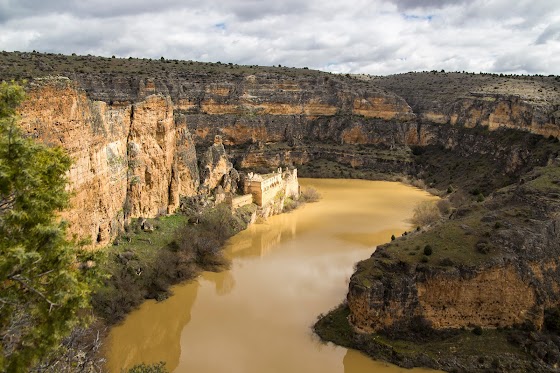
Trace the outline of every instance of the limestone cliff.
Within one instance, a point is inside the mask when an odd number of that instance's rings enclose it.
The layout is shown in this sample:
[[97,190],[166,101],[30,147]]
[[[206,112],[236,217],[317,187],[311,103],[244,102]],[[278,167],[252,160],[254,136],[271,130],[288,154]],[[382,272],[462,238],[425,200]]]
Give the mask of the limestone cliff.
[[[104,245],[128,217],[149,216],[174,210],[182,195],[187,196],[220,184],[228,188],[235,176],[228,171],[233,166],[243,168],[292,166],[326,160],[355,169],[370,169],[380,174],[417,174],[423,170],[416,165],[409,146],[438,145],[464,155],[483,154],[499,159],[509,159],[506,172],[513,174],[532,162],[525,146],[499,146],[483,132],[473,131],[465,135],[460,128],[509,127],[547,135],[558,135],[559,82],[553,77],[517,78],[435,73],[404,74],[365,81],[346,76],[287,68],[246,67],[220,64],[206,64],[189,61],[157,61],[138,59],[111,59],[86,56],[65,56],[35,53],[0,53],[0,79],[29,78],[29,100],[22,109],[22,124],[30,134],[48,142],[65,146],[76,160],[69,177],[74,191],[73,208],[64,214],[73,225],[72,231]],[[221,148],[232,154],[229,160],[214,161]],[[222,148],[213,145],[216,135],[222,138]],[[50,79],[44,76],[70,77]]]
[[188,196],[197,193],[199,178],[194,144],[186,127],[175,124],[170,100],[162,96],[153,95],[138,103],[121,103],[111,105],[105,102],[91,100],[76,83],[64,78],[34,80],[28,86],[28,99],[20,109],[22,126],[28,134],[50,144],[59,145],[67,149],[74,162],[68,176],[72,193],[71,208],[63,213],[63,217],[70,222],[70,232],[81,238],[88,238],[100,245],[106,245],[115,235],[128,217],[154,216],[177,208],[180,195]]
[[494,130],[503,127],[512,128],[546,136],[560,137],[560,101],[559,78],[554,76],[544,77],[540,76],[510,77],[501,75],[434,72],[428,73],[409,73],[386,77],[374,77],[371,82],[397,93],[409,103],[422,123],[470,127],[481,126]]

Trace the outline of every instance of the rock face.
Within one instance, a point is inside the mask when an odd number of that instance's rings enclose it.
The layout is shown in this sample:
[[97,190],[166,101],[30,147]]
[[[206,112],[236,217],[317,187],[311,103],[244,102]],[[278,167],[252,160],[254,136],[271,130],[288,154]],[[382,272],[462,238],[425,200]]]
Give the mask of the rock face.
[[409,103],[422,123],[430,123],[469,127],[482,126],[493,130],[504,127],[527,131],[545,136],[560,136],[560,114],[559,110],[560,94],[558,77],[529,77],[513,79],[506,76],[475,74],[432,72],[430,73],[410,73],[387,77],[377,77],[373,79],[374,83],[400,95]]
[[63,217],[70,222],[70,232],[82,238],[89,238],[98,245],[106,245],[117,233],[128,217],[153,216],[174,210],[178,205],[180,195],[191,196],[198,192],[199,177],[195,149],[188,128],[175,124],[171,101],[163,96],[153,95],[138,103],[109,105],[101,101],[92,101],[75,83],[65,79],[46,79],[33,82],[28,89],[28,99],[21,109],[21,124],[28,134],[48,143],[64,147],[75,161],[68,175],[72,192],[71,208],[63,213]]
[[[151,216],[172,211],[178,206],[179,197],[208,192],[213,188],[234,189],[238,176],[232,167],[245,168],[296,166],[317,160],[326,160],[344,164],[352,168],[370,168],[382,173],[416,174],[409,146],[437,145],[463,153],[495,154],[512,160],[509,173],[528,163],[530,155],[520,149],[499,149],[482,133],[473,133],[466,139],[458,129],[465,127],[516,128],[540,134],[558,136],[560,123],[558,81],[547,77],[527,79],[432,73],[406,74],[364,81],[349,77],[311,71],[285,68],[254,68],[186,62],[107,59],[90,57],[7,52],[0,54],[0,79],[21,78],[12,66],[24,64],[32,80],[28,87],[29,99],[21,109],[23,126],[30,135],[68,149],[75,162],[69,177],[74,196],[71,209],[64,214],[71,224],[71,232],[104,246],[112,238],[128,217]],[[48,78],[44,76],[66,76],[72,78]],[[214,143],[218,135],[222,143]]]
[[49,79],[32,83],[28,92],[28,98],[21,109],[21,124],[27,133],[50,144],[63,146],[73,158],[74,163],[68,175],[72,192],[71,208],[63,213],[63,217],[71,223],[71,232],[104,245],[115,233],[124,220],[123,207],[127,194],[128,177],[127,140],[130,128],[131,106],[109,107],[105,102],[94,102],[88,99],[87,95],[73,83],[66,79]]
[[202,155],[200,163],[201,189],[207,194],[219,186],[222,188],[223,192],[235,193],[237,189],[237,183],[239,180],[239,176],[229,159],[224,148],[221,137],[217,135],[214,140],[214,144]]
[[351,311],[350,322],[362,332],[375,332],[396,327],[407,327],[419,317],[429,322],[430,326],[437,329],[459,329],[476,325],[485,328],[508,327],[528,322],[540,328],[543,322],[544,305],[537,301],[537,290],[522,278],[515,268],[508,266],[502,266],[468,274],[450,273],[433,273],[428,276],[418,276],[414,273],[406,273],[403,277],[391,272],[391,280],[377,280],[367,287],[351,281],[348,297],[348,304]]

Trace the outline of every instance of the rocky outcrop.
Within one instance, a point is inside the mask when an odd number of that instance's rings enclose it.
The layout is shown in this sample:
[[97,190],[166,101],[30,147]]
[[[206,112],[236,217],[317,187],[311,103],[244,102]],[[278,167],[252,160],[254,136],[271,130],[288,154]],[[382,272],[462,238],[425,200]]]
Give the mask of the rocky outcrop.
[[559,78],[553,76],[545,77],[541,76],[511,77],[500,75],[433,72],[429,73],[410,73],[393,76],[372,78],[374,83],[400,95],[409,103],[421,123],[469,127],[481,126],[493,130],[506,127],[546,136],[560,137],[560,101]]
[[123,206],[127,196],[128,175],[127,142],[130,128],[131,106],[110,106],[103,102],[94,102],[72,82],[67,79],[48,79],[32,82],[28,90],[28,97],[21,109],[21,125],[28,134],[50,144],[61,146],[67,150],[74,162],[68,176],[72,193],[71,208],[63,213],[63,217],[71,224],[70,231],[81,238],[87,238],[104,245],[117,231],[124,221]]
[[[144,216],[151,217],[173,211],[177,206],[179,193],[188,196],[196,194],[198,178],[196,171],[196,163],[184,164],[182,168],[185,172],[179,172],[177,155],[193,148],[193,144],[186,142],[185,133],[187,129],[176,129],[173,117],[173,109],[171,101],[167,98],[156,95],[149,96],[143,101],[132,106],[133,113],[131,117],[130,130],[127,141],[128,169],[127,206],[130,210],[130,216]],[[187,162],[194,160],[187,158]]]
[[179,196],[190,196],[198,193],[199,177],[194,143],[186,127],[174,122],[172,101],[160,95],[149,96],[142,102],[127,104],[122,103],[110,105],[101,101],[92,101],[76,83],[62,78],[35,80],[28,88],[28,98],[21,109],[21,125],[28,134],[50,144],[64,147],[68,151],[74,162],[68,176],[72,192],[71,207],[61,215],[70,223],[70,232],[81,238],[89,238],[95,244],[106,245],[119,231],[128,217],[151,217],[173,211],[179,205]]
[[229,193],[235,193],[237,189],[237,184],[239,180],[239,175],[234,168],[227,155],[220,136],[216,136],[213,145],[208,148],[201,158],[200,163],[201,189],[206,195],[219,186],[221,187],[222,192]]
[[411,272],[401,273],[383,271],[388,278],[373,281],[369,287],[359,282],[351,282],[348,295],[348,303],[351,313],[349,319],[352,324],[362,332],[377,332],[397,327],[408,327],[419,318],[427,321],[432,328],[439,329],[453,328],[457,329],[478,326],[485,328],[507,327],[529,323],[539,328],[543,325],[544,304],[537,297],[538,289],[520,275],[514,267],[505,265],[481,270],[464,270],[463,272],[437,271],[428,274]]
[[[360,263],[350,282],[348,296],[349,320],[359,330],[370,333],[408,326],[420,318],[436,329],[457,329],[478,326],[485,328],[511,327],[517,325],[530,325],[538,330],[542,329],[545,309],[557,306],[560,301],[560,271],[558,259],[560,252],[560,204],[558,200],[560,167],[554,163],[528,175],[529,182],[501,190],[484,204],[459,211],[447,221],[425,233],[402,237],[394,242],[379,248],[370,259]],[[434,254],[419,257],[414,250],[422,249],[427,242]]]

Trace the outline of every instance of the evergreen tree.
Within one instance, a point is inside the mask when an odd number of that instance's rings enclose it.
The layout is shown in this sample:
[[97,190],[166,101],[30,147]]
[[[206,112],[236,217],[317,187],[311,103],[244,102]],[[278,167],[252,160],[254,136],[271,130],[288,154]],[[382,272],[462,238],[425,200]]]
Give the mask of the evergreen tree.
[[0,371],[15,372],[27,371],[42,356],[58,347],[61,341],[83,318],[80,311],[88,306],[90,291],[89,277],[79,269],[76,245],[66,239],[65,223],[57,218],[57,213],[67,206],[69,196],[66,190],[66,175],[71,163],[69,156],[59,147],[48,147],[22,135],[17,122],[16,108],[24,98],[24,90],[16,84],[3,82],[0,86]]

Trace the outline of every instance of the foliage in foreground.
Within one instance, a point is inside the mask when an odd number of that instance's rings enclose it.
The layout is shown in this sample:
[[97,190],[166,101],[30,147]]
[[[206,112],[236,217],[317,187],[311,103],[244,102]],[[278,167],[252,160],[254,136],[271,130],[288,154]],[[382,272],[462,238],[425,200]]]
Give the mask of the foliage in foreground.
[[67,181],[65,175],[71,164],[70,157],[60,148],[50,148],[22,135],[17,123],[16,107],[24,100],[24,90],[16,84],[3,82],[0,86],[0,238],[0,342],[0,371],[15,372],[26,371],[41,357],[56,349],[60,342],[77,325],[84,321],[79,310],[87,307],[89,302],[91,273],[82,273],[78,267],[76,245],[66,239],[66,225],[58,220],[55,214],[67,205],[69,196],[65,189]]
[[101,324],[95,323],[86,327],[77,327],[73,329],[69,336],[67,336],[57,348],[41,358],[40,362],[29,371],[31,373],[100,373],[107,371],[104,369],[105,361],[104,357],[99,353],[102,346],[102,335],[106,331]]

